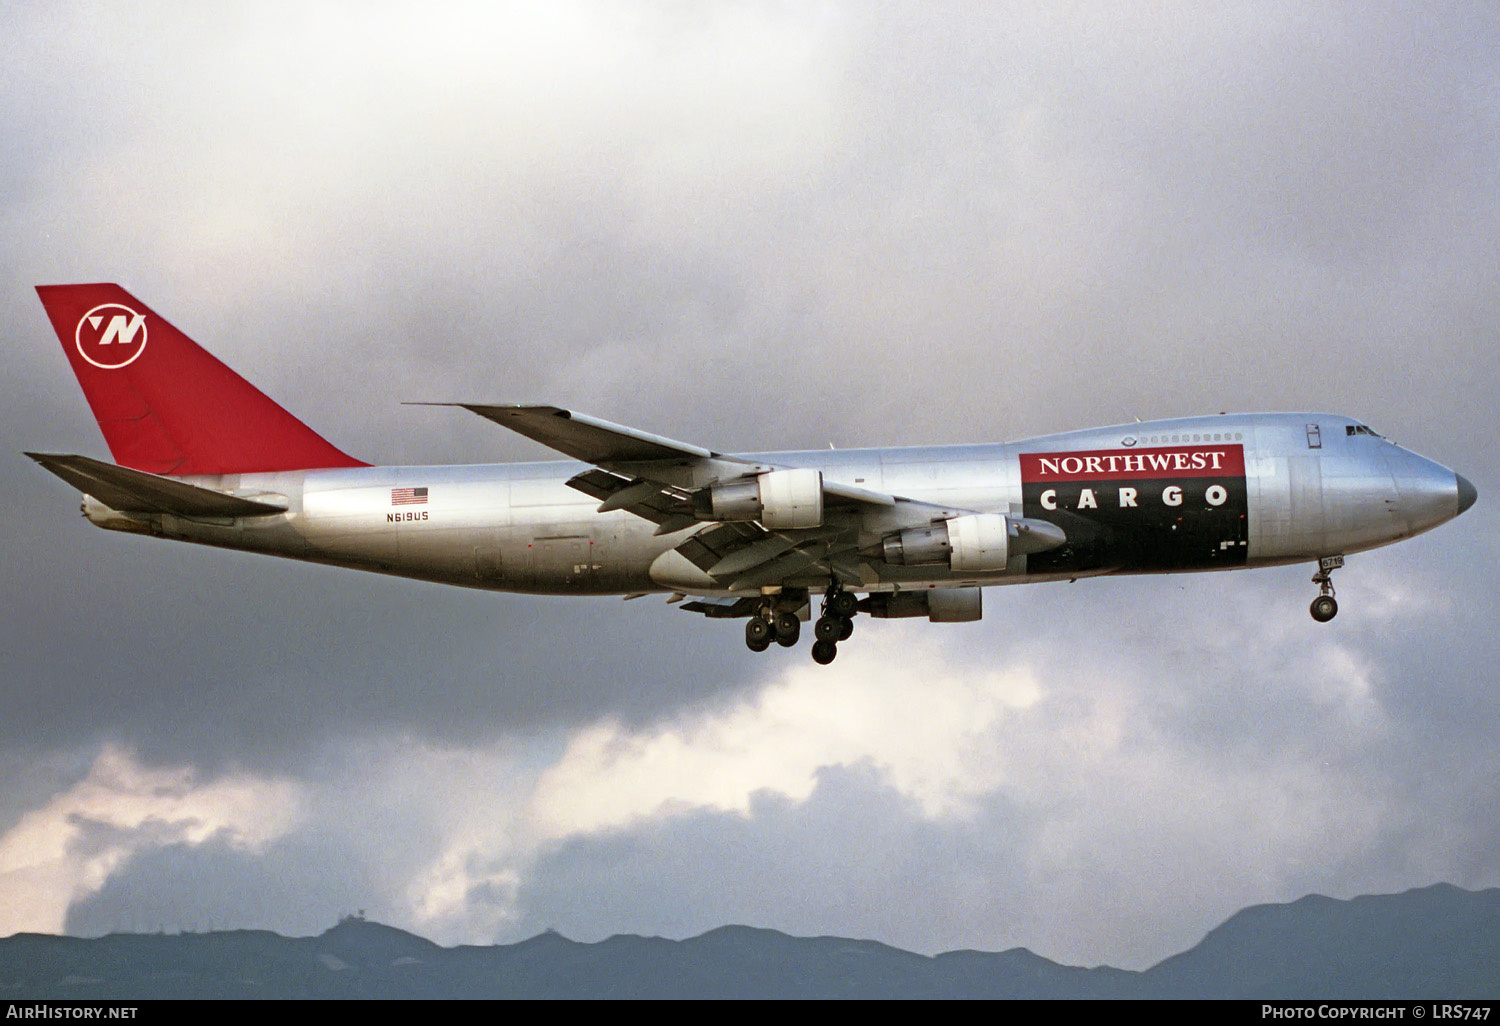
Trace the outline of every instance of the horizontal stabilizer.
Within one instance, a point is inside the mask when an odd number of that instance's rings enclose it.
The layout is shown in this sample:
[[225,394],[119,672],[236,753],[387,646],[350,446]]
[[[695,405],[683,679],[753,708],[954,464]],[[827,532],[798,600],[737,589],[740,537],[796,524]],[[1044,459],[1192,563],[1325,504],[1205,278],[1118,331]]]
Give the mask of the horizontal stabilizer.
[[115,510],[128,513],[164,513],[192,517],[252,517],[273,515],[285,512],[285,506],[241,498],[178,481],[77,455],[33,453],[26,455],[69,484]]

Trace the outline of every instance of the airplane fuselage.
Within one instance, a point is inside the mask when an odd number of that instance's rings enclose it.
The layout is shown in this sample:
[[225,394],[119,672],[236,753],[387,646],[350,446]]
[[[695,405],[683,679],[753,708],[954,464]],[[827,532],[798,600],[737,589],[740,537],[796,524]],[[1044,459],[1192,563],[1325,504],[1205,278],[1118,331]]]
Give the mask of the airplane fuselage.
[[1408,538],[1458,516],[1477,500],[1474,486],[1455,472],[1395,445],[1345,416],[1295,413],[1184,418],[1070,432],[1003,444],[731,455],[549,404],[449,403],[579,462],[470,466],[374,467],[328,442],[117,284],[38,285],[38,295],[116,462],[67,453],[28,453],[38,464],[82,493],[84,515],[101,527],[480,589],[563,595],[670,593],[681,608],[710,618],[744,618],[747,648],[793,647],[812,617],[813,661],[826,666],[853,632],[857,614],[963,622],[981,619],[983,586],[1105,575],[1218,570],[1317,561],[1312,619],[1327,623],[1338,611],[1331,576],[1347,554]]
[[[1378,547],[1430,529],[1457,515],[1467,505],[1453,471],[1379,437],[1356,421],[1336,415],[1295,413],[1210,416],[1089,429],[1001,444],[770,453],[749,458],[777,466],[817,468],[830,483],[881,492],[951,509],[1000,513],[1058,525],[1068,543],[1048,551],[1011,556],[1003,569],[961,573],[942,563],[899,565],[865,553],[858,590],[876,592],[1018,583],[1104,574],[1218,570],[1301,562]],[[285,514],[238,519],[116,513],[96,502],[84,507],[96,524],[195,542],[475,588],[554,594],[729,593],[726,580],[712,578],[674,551],[701,524],[660,535],[652,523],[623,510],[597,513],[600,502],[565,484],[587,466],[569,461],[502,465],[366,467],[184,478],[207,488],[285,504]],[[859,528],[873,545],[890,530],[867,511]],[[777,586],[826,586],[826,571],[801,583],[793,571]]]

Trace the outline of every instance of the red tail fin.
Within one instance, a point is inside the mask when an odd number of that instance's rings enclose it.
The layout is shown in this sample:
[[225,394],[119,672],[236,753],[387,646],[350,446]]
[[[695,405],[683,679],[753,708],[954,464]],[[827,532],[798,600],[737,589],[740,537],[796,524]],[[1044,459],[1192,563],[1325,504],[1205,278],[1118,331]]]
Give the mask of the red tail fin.
[[161,475],[206,475],[368,465],[340,451],[116,284],[37,286],[38,293],[118,465]]

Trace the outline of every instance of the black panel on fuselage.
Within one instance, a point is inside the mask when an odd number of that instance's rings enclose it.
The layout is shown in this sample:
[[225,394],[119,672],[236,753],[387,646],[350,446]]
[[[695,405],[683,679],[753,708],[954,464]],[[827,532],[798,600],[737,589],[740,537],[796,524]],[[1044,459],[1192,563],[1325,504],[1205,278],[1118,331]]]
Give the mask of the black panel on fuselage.
[[1028,557],[1029,573],[1084,571],[1107,567],[1126,572],[1210,569],[1245,565],[1248,551],[1248,504],[1242,445],[1205,443],[1200,445],[1066,452],[1021,453],[1023,515],[1055,523],[1069,535],[1067,546]]

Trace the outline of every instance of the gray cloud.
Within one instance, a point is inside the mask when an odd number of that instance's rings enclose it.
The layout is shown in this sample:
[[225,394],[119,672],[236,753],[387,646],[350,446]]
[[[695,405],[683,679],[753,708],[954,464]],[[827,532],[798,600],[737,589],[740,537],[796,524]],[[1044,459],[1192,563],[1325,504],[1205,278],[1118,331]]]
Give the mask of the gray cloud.
[[[220,929],[273,929],[287,936],[311,936],[330,928],[340,917],[363,909],[370,896],[386,892],[395,881],[371,878],[357,848],[345,847],[319,837],[302,837],[254,856],[216,840],[197,846],[172,843],[143,852],[110,876],[103,889],[71,906],[65,928],[70,935],[98,936],[114,932],[186,931]],[[321,868],[315,877],[307,871],[312,864]]]

